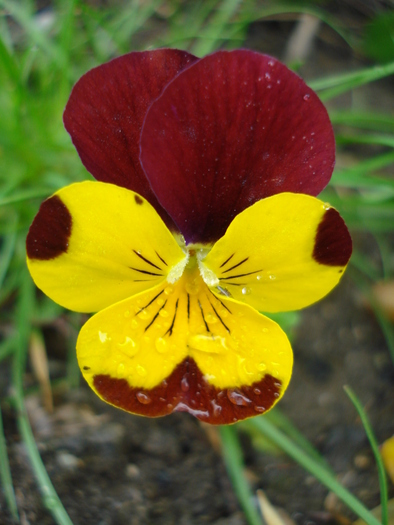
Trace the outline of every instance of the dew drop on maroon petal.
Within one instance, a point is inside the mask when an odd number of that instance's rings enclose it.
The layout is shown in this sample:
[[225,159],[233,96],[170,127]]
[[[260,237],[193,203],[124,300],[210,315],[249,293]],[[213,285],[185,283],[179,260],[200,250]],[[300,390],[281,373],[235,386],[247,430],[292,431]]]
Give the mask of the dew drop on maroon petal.
[[231,403],[238,406],[250,406],[253,402],[240,391],[241,390],[235,389],[228,389],[227,392],[227,396]]
[[136,395],[137,400],[142,404],[145,405],[150,404],[152,401],[152,399],[146,394],[142,392],[137,392]]

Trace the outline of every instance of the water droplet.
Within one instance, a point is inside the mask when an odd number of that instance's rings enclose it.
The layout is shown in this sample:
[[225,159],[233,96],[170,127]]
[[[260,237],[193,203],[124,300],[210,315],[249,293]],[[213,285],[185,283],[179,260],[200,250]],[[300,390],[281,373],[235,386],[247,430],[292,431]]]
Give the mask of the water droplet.
[[144,377],[147,375],[147,372],[145,368],[141,365],[137,365],[136,370],[139,376]]
[[276,276],[272,274],[270,274],[269,277],[270,280],[272,281],[276,279]]
[[267,160],[270,156],[270,153],[269,152],[265,152],[263,155],[263,160]]
[[226,309],[223,309],[219,311],[219,313],[221,317],[221,318],[225,318],[227,317],[229,313]]
[[267,89],[271,89],[272,87],[271,83],[270,85],[269,83],[267,86]]
[[303,96],[303,100],[305,101],[308,101],[310,98],[310,94],[306,94]]
[[257,281],[258,280],[259,281],[263,279],[263,275],[259,274],[256,276]]
[[125,316],[126,318],[130,316],[130,311],[128,310],[126,310],[124,314],[124,318]]
[[138,327],[138,323],[137,319],[133,319],[131,322],[131,327],[134,329]]
[[266,411],[266,408],[262,406],[259,406],[255,405],[254,408],[255,411],[259,413],[262,413]]
[[168,409],[171,410],[173,409],[173,405],[170,403],[168,403],[167,406]]
[[250,406],[253,402],[240,391],[241,390],[235,389],[228,389],[227,392],[227,396],[231,403],[238,406]]
[[222,354],[228,350],[227,342],[225,337],[220,336],[216,336],[211,333],[205,333],[203,334],[194,334],[189,336],[187,345],[194,349],[205,353]]
[[271,80],[271,76],[267,71],[265,74],[265,78],[268,80]]
[[164,338],[160,337],[156,339],[155,344],[156,350],[160,353],[164,353],[168,351],[168,344],[166,340]]
[[256,386],[253,390],[253,391],[255,395],[259,395],[261,394],[261,390],[258,388]]
[[274,395],[275,398],[279,398],[280,396],[281,395],[277,392],[275,392]]
[[221,414],[222,410],[222,407],[218,404],[214,401],[216,400],[211,400],[211,402],[213,409],[213,414],[216,418],[217,417]]
[[218,322],[218,319],[212,313],[208,313],[206,316],[206,322],[212,324]]
[[157,305],[160,306],[164,305],[165,302],[164,299],[160,298],[158,299],[157,300]]
[[200,288],[200,286],[199,279],[194,279],[187,281],[185,287],[186,291],[191,295],[195,295],[199,292]]
[[323,204],[323,209],[325,210],[329,210],[331,208],[330,204],[326,203]]
[[274,67],[274,62],[275,61],[272,60],[268,61],[268,65],[272,67],[273,65]]
[[118,346],[122,351],[124,353],[131,357],[137,354],[138,350],[139,350],[138,346],[134,340],[127,336],[126,335],[124,342],[122,343],[118,343]]
[[259,367],[257,367],[259,371],[265,371],[267,367],[265,363],[261,362],[258,366]]
[[269,331],[267,327],[263,327],[262,330],[263,333],[267,333]]
[[168,286],[164,289],[164,293],[167,295],[171,295],[173,293],[174,289],[172,286]]
[[119,363],[117,369],[117,373],[120,375],[122,375],[125,369],[125,365],[123,363]]
[[190,388],[190,386],[188,380],[186,376],[184,376],[181,381],[181,388],[183,392],[188,392]]
[[243,287],[245,288],[242,288],[242,294],[245,295],[250,295],[251,293],[251,289],[247,287]]
[[163,309],[162,308],[159,312],[159,314],[161,317],[165,317],[164,318],[169,316],[169,312],[167,310]]
[[110,338],[108,338],[108,334],[100,331],[98,333],[99,338],[101,343],[105,343],[108,340],[110,340]]
[[142,404],[146,405],[151,403],[152,401],[152,399],[146,394],[142,392],[137,392],[136,397],[138,401]]
[[150,319],[151,315],[151,313],[146,309],[142,309],[144,310],[139,311],[137,315],[139,319],[146,320]]

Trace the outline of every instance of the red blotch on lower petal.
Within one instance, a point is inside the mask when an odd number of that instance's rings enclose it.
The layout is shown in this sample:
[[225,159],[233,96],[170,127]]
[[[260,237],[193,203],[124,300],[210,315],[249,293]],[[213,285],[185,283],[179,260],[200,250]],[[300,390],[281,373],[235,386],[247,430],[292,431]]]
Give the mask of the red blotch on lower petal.
[[342,218],[334,208],[330,208],[325,213],[317,229],[314,246],[313,257],[318,263],[330,266],[346,266],[350,258],[352,251],[352,241],[348,230]]
[[281,382],[270,375],[265,375],[262,380],[251,385],[236,388],[218,389],[207,382],[193,359],[187,358],[175,368],[171,375],[158,386],[150,390],[131,387],[125,379],[113,378],[107,375],[98,375],[94,377],[94,386],[96,390],[105,401],[131,413],[152,417],[164,416],[176,411],[188,412],[202,421],[214,424],[230,424],[240,420],[260,414],[270,409],[279,396],[281,389]]
[[186,52],[170,49],[130,53],[91,70],[82,77],[74,87],[64,113],[64,123],[85,167],[99,181],[112,183],[133,190],[147,199],[157,210],[169,227],[174,225],[159,204],[141,167],[139,160],[139,142],[141,129],[148,107],[160,94],[165,86],[182,70],[190,65],[197,58]]
[[240,50],[231,52],[217,52],[200,60],[175,78],[148,110],[141,136],[141,161],[153,189],[162,205],[172,217],[188,243],[215,241],[223,235],[234,217],[255,202],[265,197],[282,192],[292,192],[316,195],[327,185],[332,173],[335,156],[334,136],[327,112],[315,93],[294,73],[275,59],[252,51]]
[[42,203],[40,209],[29,230],[26,241],[26,248],[28,259],[45,260],[53,259],[68,251],[69,238],[71,234],[72,224],[72,217],[67,207],[56,194]]

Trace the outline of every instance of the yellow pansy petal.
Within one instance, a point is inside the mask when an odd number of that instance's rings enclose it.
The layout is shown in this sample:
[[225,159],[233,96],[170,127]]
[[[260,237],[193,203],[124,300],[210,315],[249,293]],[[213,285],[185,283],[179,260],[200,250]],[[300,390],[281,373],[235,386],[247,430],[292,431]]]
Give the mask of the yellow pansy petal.
[[337,211],[314,197],[301,194],[283,193],[259,201],[245,210],[234,219],[223,238],[218,241],[203,261],[204,265],[216,275],[219,280],[218,290],[224,294],[247,303],[259,310],[269,312],[293,310],[305,307],[322,298],[337,284],[350,258],[352,245],[350,236],[344,223]]
[[125,298],[150,288],[165,280],[173,267],[185,260],[185,255],[152,206],[138,194],[115,185],[98,182],[82,182],[65,187],[44,202],[30,229],[27,239],[27,257],[29,270],[37,286],[56,302],[69,309],[84,312],[97,311]]
[[173,285],[162,285],[112,306],[92,317],[81,330],[77,345],[78,360],[83,374],[90,385],[102,399],[129,412],[150,416],[161,416],[176,411],[187,411],[202,420],[216,424],[230,423],[265,412],[275,404],[283,394],[290,380],[292,365],[292,351],[286,336],[277,324],[245,305],[229,299],[216,296],[203,281],[197,268],[187,267],[181,279]]

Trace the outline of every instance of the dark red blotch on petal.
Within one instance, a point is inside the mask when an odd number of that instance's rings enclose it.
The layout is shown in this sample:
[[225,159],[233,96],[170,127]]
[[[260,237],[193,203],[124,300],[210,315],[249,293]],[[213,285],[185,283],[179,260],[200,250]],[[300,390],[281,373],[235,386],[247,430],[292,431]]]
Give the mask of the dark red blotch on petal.
[[82,77],[74,87],[64,113],[64,123],[85,167],[99,181],[112,183],[135,191],[147,199],[158,211],[169,226],[174,224],[158,203],[141,167],[139,159],[139,147],[140,132],[148,107],[160,94],[165,86],[182,70],[197,59],[187,52],[169,49],[151,51],[130,53],[91,70]]
[[68,243],[72,228],[72,217],[67,207],[56,194],[42,203],[40,209],[29,230],[26,241],[26,246],[27,254],[30,259],[47,260],[53,259],[68,251]]
[[349,261],[352,251],[352,241],[348,230],[341,216],[334,208],[330,208],[325,213],[317,229],[314,246],[313,257],[318,263],[330,266],[345,266]]
[[165,416],[175,411],[183,411],[188,412],[202,421],[214,424],[230,424],[263,413],[269,409],[280,395],[281,385],[280,381],[267,374],[262,380],[252,385],[234,389],[218,389],[206,382],[194,360],[187,357],[182,363],[178,365],[169,377],[156,387],[150,390],[130,387],[126,380],[113,378],[107,375],[98,375],[94,377],[94,386],[99,394],[108,402],[126,411],[144,416],[155,417]]
[[141,162],[153,189],[162,205],[173,219],[188,242],[212,242],[221,237],[234,217],[253,203],[265,197],[282,192],[292,192],[316,195],[327,185],[332,173],[335,156],[334,136],[327,112],[315,93],[294,73],[274,58],[251,51],[240,50],[231,52],[217,52],[198,61],[175,78],[148,110],[141,136]]

